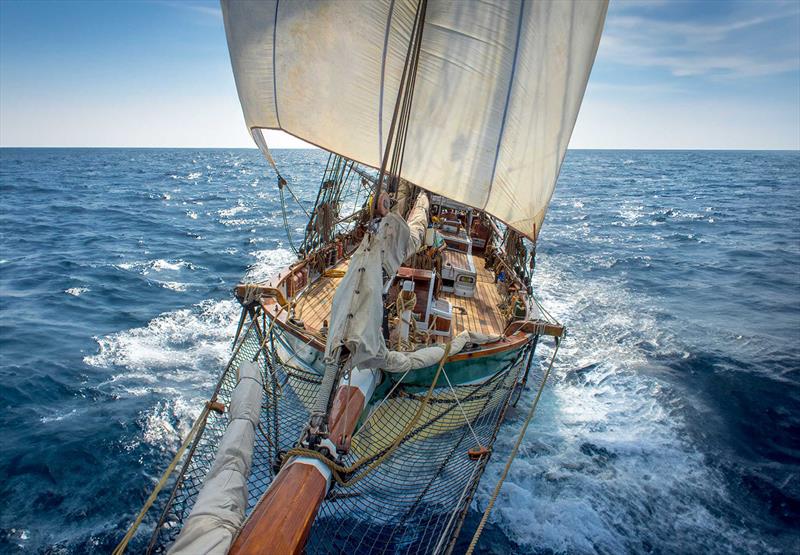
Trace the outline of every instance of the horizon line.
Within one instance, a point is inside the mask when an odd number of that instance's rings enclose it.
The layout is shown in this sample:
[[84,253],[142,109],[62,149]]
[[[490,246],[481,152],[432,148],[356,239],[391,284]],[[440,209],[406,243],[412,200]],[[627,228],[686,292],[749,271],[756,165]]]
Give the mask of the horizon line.
[[[0,150],[9,149],[98,149],[163,150],[260,150],[255,145],[251,147],[233,146],[229,147],[211,146],[62,146],[34,146],[16,145],[10,146],[0,145]],[[577,148],[568,147],[567,151],[681,151],[685,152],[698,151],[762,152],[800,152],[800,147],[776,148],[747,148],[725,147],[701,148],[682,147],[654,148],[628,148],[624,147],[604,148],[583,147]],[[282,147],[270,148],[270,151],[295,150],[318,150],[328,152],[318,147],[311,146],[307,147]]]

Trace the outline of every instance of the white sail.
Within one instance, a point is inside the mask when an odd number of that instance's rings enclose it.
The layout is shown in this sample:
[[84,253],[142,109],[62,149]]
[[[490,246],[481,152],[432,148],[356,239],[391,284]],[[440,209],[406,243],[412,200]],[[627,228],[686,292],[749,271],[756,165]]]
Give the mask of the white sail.
[[[530,238],[538,235],[575,122],[598,45],[607,7],[607,0],[554,0],[516,1],[428,0],[402,174],[406,179],[430,191],[489,212]],[[281,129],[313,144],[376,168],[380,166],[387,139],[418,0],[322,1],[317,0],[263,1],[221,0],[234,75],[247,126],[251,129]]]

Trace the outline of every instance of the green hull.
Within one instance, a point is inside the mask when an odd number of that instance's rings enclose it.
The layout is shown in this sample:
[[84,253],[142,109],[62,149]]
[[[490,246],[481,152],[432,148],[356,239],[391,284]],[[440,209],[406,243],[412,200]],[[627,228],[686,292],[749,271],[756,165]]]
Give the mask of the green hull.
[[[524,344],[517,349],[450,362],[445,365],[444,370],[453,385],[461,385],[479,382],[491,377],[498,371],[506,367],[519,357],[525,346]],[[413,388],[428,388],[435,377],[438,368],[437,364],[409,372],[402,381],[404,385]],[[393,383],[399,381],[404,374],[393,373],[388,375]],[[446,382],[442,375],[438,387],[446,386]]]

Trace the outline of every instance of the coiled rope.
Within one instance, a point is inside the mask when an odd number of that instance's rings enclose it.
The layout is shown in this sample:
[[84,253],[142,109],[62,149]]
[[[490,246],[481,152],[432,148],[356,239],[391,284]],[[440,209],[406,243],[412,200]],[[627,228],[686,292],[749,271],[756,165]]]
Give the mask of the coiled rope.
[[539,401],[549,375],[552,369],[561,341],[559,337],[555,338],[556,344],[554,351],[549,364],[544,374],[539,388],[522,427],[518,435],[517,439],[500,478],[496,485],[488,505],[484,511],[480,522],[474,534],[465,555],[471,555],[475,548],[498,496],[501,488],[505,480],[527,430],[528,426],[532,420]]

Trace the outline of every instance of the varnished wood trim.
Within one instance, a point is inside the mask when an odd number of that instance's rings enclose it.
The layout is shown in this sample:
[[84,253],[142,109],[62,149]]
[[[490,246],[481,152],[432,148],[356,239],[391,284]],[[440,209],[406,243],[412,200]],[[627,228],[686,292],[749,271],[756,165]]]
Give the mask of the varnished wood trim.
[[493,343],[484,344],[481,349],[465,353],[459,353],[448,358],[446,362],[451,362],[479,358],[517,349],[523,346],[528,341],[529,337],[526,333],[517,333],[510,337],[505,338]]
[[318,469],[311,465],[294,462],[282,469],[254,509],[229,551],[229,555],[298,555],[302,553],[320,504],[324,498],[327,488],[327,482]]
[[[515,332],[534,333],[540,330],[540,326],[544,323],[539,321],[516,321],[510,323],[506,328],[505,333]],[[545,323],[541,328],[541,334],[556,337],[562,337],[565,332],[564,326],[559,324]]]
[[350,439],[366,402],[364,393],[357,387],[342,385],[337,390],[329,415],[329,438],[340,450],[345,452],[349,451]]

